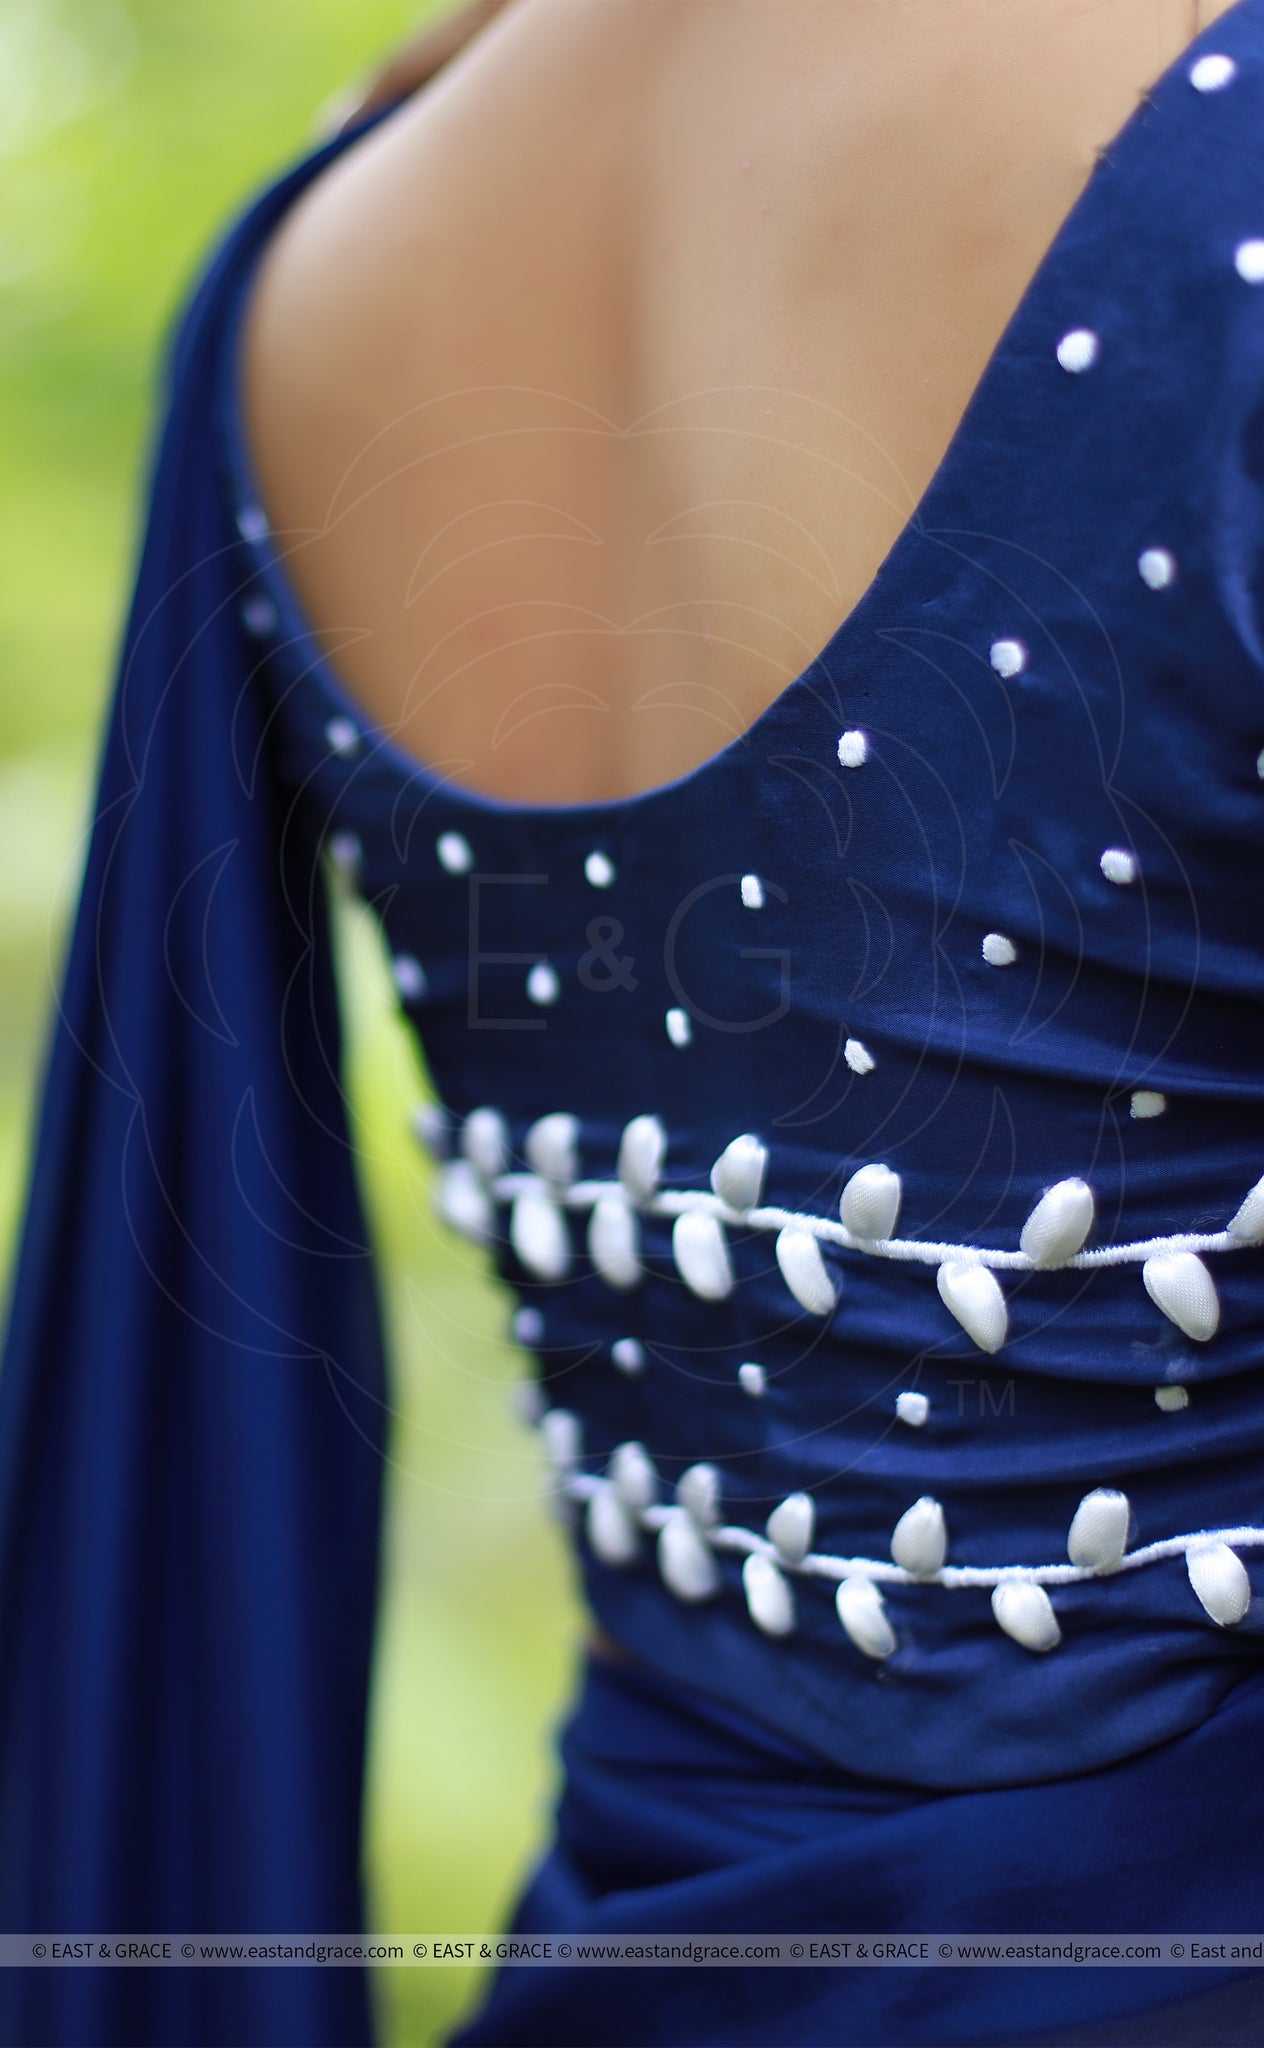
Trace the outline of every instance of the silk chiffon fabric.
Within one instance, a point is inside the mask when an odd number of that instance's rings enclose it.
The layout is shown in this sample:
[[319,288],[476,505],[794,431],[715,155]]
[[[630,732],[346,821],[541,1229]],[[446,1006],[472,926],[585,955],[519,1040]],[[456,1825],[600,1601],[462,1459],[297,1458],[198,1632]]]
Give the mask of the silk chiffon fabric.
[[[692,1284],[667,1210],[637,1210],[637,1286],[613,1288],[590,1256],[581,1194],[563,1211],[565,1269],[548,1277],[499,1173],[463,1157],[473,1112],[494,1108],[513,1187],[531,1181],[529,1135],[546,1114],[572,1116],[583,1176],[614,1188],[628,1122],[653,1115],[665,1135],[662,1187],[704,1201],[716,1156],[748,1130],[767,1146],[767,1199],[792,1218],[829,1219],[849,1174],[875,1160],[900,1171],[902,1240],[1010,1252],[1043,1189],[1077,1175],[1093,1185],[1096,1246],[1220,1233],[1264,1167],[1258,878],[1263,841],[1264,291],[1234,254],[1264,232],[1264,0],[1239,0],[1162,77],[1099,164],[1016,308],[933,481],[858,607],[756,723],[687,777],[622,803],[543,807],[480,798],[365,720],[302,615],[253,484],[238,403],[240,311],[269,229],[350,135],[305,156],[232,223],[183,306],[166,351],[140,566],[107,723],[82,890],[56,1013],[0,1386],[0,1893],[11,1931],[345,1933],[362,1924],[360,1808],[387,1392],[380,1301],[343,1102],[329,891],[337,863],[373,906],[443,1111],[436,1140],[514,1297],[543,1408],[575,1419],[561,1487],[593,1611],[641,1665],[589,1671],[567,1728],[557,1837],[524,1894],[518,1923],[543,1930],[1230,1932],[1264,1927],[1252,1785],[1264,1729],[1257,1560],[1242,1617],[1217,1626],[1176,1553],[1134,1569],[1049,1584],[1060,1641],[1041,1654],[1003,1632],[983,1583],[883,1581],[895,1654],[866,1657],[840,1625],[829,1577],[793,1576],[793,1630],[768,1634],[734,1552],[705,1545],[712,1597],[678,1598],[646,1524],[618,1563],[581,1512],[627,1444],[642,1445],[663,1500],[700,1463],[717,1473],[724,1523],[759,1537],[771,1509],[808,1492],[823,1558],[889,1561],[896,1522],[919,1497],[944,1504],[949,1566],[986,1573],[1065,1562],[1070,1517],[1092,1488],[1123,1490],[1141,1543],[1262,1523],[1264,1258],[1252,1244],[1208,1253],[1219,1327],[1193,1339],[1143,1287],[1139,1263],[1001,1274],[1006,1340],[985,1353],[951,1314],[929,1264],[817,1238],[831,1308],[805,1308],[758,1219],[728,1227],[718,1287]],[[1161,1972],[978,1972],[506,1971],[459,2042],[1017,2042],[1138,2024],[1175,2041],[1204,1993],[1227,2026],[1256,2023],[1255,1982]],[[368,2042],[371,1988],[358,1970],[2,1972],[0,2030],[15,2045]],[[1237,68],[1219,90],[1197,88],[1190,66],[1224,52]],[[1137,871],[1121,884],[1099,858],[1124,848]],[[927,1402],[917,1427],[894,1406],[910,1390]]]

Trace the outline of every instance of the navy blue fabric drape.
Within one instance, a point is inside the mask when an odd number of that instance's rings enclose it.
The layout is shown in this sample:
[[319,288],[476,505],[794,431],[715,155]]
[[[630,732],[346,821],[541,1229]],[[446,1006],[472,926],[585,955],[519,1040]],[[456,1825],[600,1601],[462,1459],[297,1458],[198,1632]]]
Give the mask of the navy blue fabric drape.
[[[761,1723],[644,1666],[590,1660],[560,1736],[564,1775],[555,1835],[519,1901],[512,1931],[525,1938],[567,1930],[578,1944],[610,1937],[732,1942],[744,1935],[919,1935],[1086,1936],[1120,1944],[1158,1932],[1259,1935],[1259,1828],[1253,1800],[1228,1796],[1225,1758],[1250,1756],[1258,1745],[1264,1682],[1245,1679],[1203,1727],[1098,1772],[1014,1788],[942,1793],[842,1771]],[[1264,1972],[1239,1968],[1017,1967],[673,1967],[500,1966],[484,2004],[456,2034],[450,2048],[736,2048],[1119,2048],[1253,2048],[1264,2036]]]
[[[59,1934],[352,1931],[360,1925],[359,1838],[367,1676],[373,1630],[385,1400],[382,1319],[344,1112],[327,897],[310,836],[270,775],[263,694],[251,688],[225,502],[208,425],[209,392],[234,256],[287,201],[286,179],[239,221],[192,292],[168,342],[141,560],[107,722],[82,887],[52,1034],[0,1382],[0,1925]],[[370,2036],[365,1972],[312,1969],[0,1971],[0,2039],[11,2048],[243,2042],[345,2048]]]
[[[1252,1032],[1260,964],[1242,932],[1249,854],[1258,842],[1257,636],[1243,561],[1257,554],[1259,305],[1226,254],[1213,288],[1200,268],[1170,270],[1140,116],[1117,153],[1136,177],[1128,210],[1101,186],[1045,264],[979,394],[978,409],[884,577],[936,661],[906,658],[872,598],[745,738],[676,785],[594,818],[473,802],[366,738],[354,766],[329,734],[346,721],[279,598],[268,676],[292,692],[290,742],[310,755],[309,801],[284,749],[243,615],[245,563],[216,422],[239,287],[272,222],[345,139],[312,153],[247,209],[216,250],[176,326],[166,360],[147,527],[101,760],[87,861],[46,1071],[0,1393],[0,1927],[39,1935],[352,1933],[361,1925],[360,1812],[376,1587],[387,1361],[370,1247],[342,1096],[337,985],[319,840],[330,820],[387,873],[387,937],[402,958],[427,956],[423,1038],[443,1095],[463,1113],[482,1100],[511,1112],[516,1134],[558,1105],[575,1105],[588,1160],[610,1164],[628,1117],[661,1113],[687,1185],[745,1128],[772,1128],[777,1185],[807,1210],[848,1160],[887,1156],[907,1078],[907,1210],[969,1232],[1092,1162],[1129,1214],[1159,1230],[1230,1215],[1260,1170],[1247,1140],[1260,1124]],[[680,1604],[650,1574],[586,1560],[596,1611],[658,1674],[591,1674],[568,1726],[558,1839],[541,1861],[517,1917],[522,1930],[1257,1932],[1264,1913],[1254,1761],[1264,1744],[1258,1606],[1227,1639],[1174,1567],[1059,1592],[1066,1648],[1034,1673],[978,1610],[908,1600],[909,1654],[882,1695],[830,1620],[804,1598],[796,1642],[771,1644],[752,1628],[735,1584],[726,1599]],[[1017,1337],[1024,1438],[958,1429],[949,1391],[984,1387],[972,1353],[965,1382],[931,1279],[847,1255],[845,1320],[834,1351],[791,1321],[771,1254],[718,1306],[678,1286],[646,1220],[654,1288],[641,1326],[658,1370],[639,1381],[609,1371],[611,1340],[628,1330],[596,1275],[540,1296],[553,1386],[583,1416],[589,1479],[619,1443],[643,1437],[674,1482],[699,1448],[725,1463],[726,1497],[746,1522],[800,1485],[818,1484],[828,1541],[890,1542],[895,1500],[948,1484],[964,1557],[1043,1558],[1057,1498],[1062,1542],[1080,1489],[1135,1467],[1149,1534],[1256,1516],[1255,1254],[1235,1251],[1225,1273],[1226,1336],[1206,1368],[1158,1330],[1134,1275],[1074,1299],[1074,1322],[1033,1275]],[[1258,2024],[1260,1977],[1011,1971],[811,1979],[779,1973],[505,1971],[459,2040],[468,2047],[851,2042],[1011,2048],[1056,2023],[1061,2048],[1169,2007],[1152,2039],[1225,2041]],[[574,967],[585,855],[608,849],[643,932],[666,930],[694,878],[788,873],[776,887],[797,1001],[787,1014],[781,1076],[764,1042],[707,1048],[704,1016],[691,1069],[665,1033],[650,974],[620,1029],[636,1056],[611,1085],[610,1026],[585,1026],[578,976],[530,1061],[467,1029],[468,905],[443,827],[470,829],[486,872],[558,879],[530,905],[510,910],[502,963],[556,957]],[[359,1969],[0,1970],[0,2048],[355,2048],[372,2037],[366,1973]],[[857,931],[837,872],[844,669],[863,644],[876,761],[920,720],[929,770],[870,777],[852,839],[855,872],[893,879],[895,996],[873,997],[876,1106],[803,1132],[795,1102],[823,1047],[844,1039],[825,932]],[[1116,731],[1118,649],[1129,653],[1129,812],[1177,820],[1192,854],[1174,881],[1155,840],[1155,900],[1166,922],[1108,925],[1084,735]],[[988,727],[943,709],[958,656],[971,695],[992,636],[1015,616],[1042,626],[1007,799],[992,790]],[[1116,417],[1136,459],[1105,461],[1094,420],[1066,432],[1054,341],[1099,302],[1103,335],[1133,374]],[[1075,965],[1042,1037],[988,983],[977,940],[998,917],[1034,954],[1038,929]],[[1034,925],[1019,868],[993,855],[1015,820],[1087,866],[1085,948],[1076,898]],[[938,848],[954,876],[974,791],[961,1034],[933,1003],[942,961]],[[890,1470],[911,1476],[899,1497],[875,1449],[911,1353],[940,1402],[941,1450],[898,1447]],[[1130,494],[1150,491],[1196,607],[1155,615]],[[1173,1137],[1138,1123],[1117,1169],[1097,1145],[1135,1084],[1170,1090]],[[1200,236],[1207,181],[1186,174],[1256,175],[1241,138],[1171,156]],[[694,984],[738,995],[742,950],[717,911]],[[1158,1445],[1155,1394],[1170,1366],[1194,1387],[1190,1433]],[[975,574],[977,486],[1006,507],[1007,537]],[[737,1392],[750,1330],[777,1396],[761,1412]],[[1072,604],[1060,534],[1101,557]],[[1040,425],[1017,493],[1006,421]],[[999,1169],[983,1112],[992,1099],[1016,1142]],[[1213,506],[1213,564],[1180,494]],[[1218,408],[1200,405],[1208,348],[1222,350]],[[1237,13],[1242,59],[1254,61],[1255,17]],[[1083,663],[1084,697],[1062,685],[1062,658]],[[920,801],[915,853],[890,855]]]

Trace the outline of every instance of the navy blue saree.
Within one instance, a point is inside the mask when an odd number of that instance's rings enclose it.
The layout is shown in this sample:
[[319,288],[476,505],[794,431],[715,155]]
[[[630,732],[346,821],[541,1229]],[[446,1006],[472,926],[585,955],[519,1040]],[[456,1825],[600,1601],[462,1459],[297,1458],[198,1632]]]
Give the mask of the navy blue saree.
[[[168,339],[137,578],[104,734],[84,875],[52,1031],[0,1381],[0,1926],[41,1935],[351,1934],[363,1926],[361,1803],[388,1410],[383,1318],[344,1102],[329,885],[335,857],[376,908],[441,1108],[428,1127],[442,1215],[486,1249],[517,1302],[551,1477],[597,1618],[640,1662],[591,1667],[565,1730],[557,1831],[516,1910],[522,1932],[1257,1933],[1264,1929],[1258,1788],[1264,1741],[1264,1090],[1259,889],[1264,793],[1264,0],[1241,0],[1161,79],[1088,184],[1016,310],[936,477],[862,603],[752,727],[690,775],[617,805],[502,805],[413,760],[360,714],[301,615],[252,480],[235,385],[238,326],[253,263],[283,209],[354,134],[311,154],[258,197],[214,249]],[[858,2048],[1259,2038],[1258,1972],[505,1970],[458,2039],[462,2048],[849,2042]],[[2,2048],[356,2048],[374,2037],[361,1968],[0,1970]],[[483,998],[513,1031],[471,1030],[472,901],[478,878],[529,883],[480,897]],[[623,920],[639,973],[614,993],[590,970],[604,913]]]

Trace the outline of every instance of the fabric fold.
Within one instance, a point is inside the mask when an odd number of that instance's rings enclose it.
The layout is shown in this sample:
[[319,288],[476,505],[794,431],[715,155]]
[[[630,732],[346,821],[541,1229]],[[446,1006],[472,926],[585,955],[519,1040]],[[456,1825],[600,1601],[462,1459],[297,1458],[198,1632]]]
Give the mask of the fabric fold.
[[[209,425],[233,284],[291,193],[345,137],[280,181],[232,227],[188,296],[167,340],[141,554],[100,755],[83,875],[46,1060],[0,1380],[0,1903],[4,1929],[56,1936],[354,1933],[362,1924],[360,1837],[368,1675],[374,1628],[387,1387],[383,1315],[348,1130],[327,884],[317,835],[272,768],[265,703],[240,615],[242,570]],[[243,2041],[347,2048],[372,2036],[364,1970],[309,1968],[0,1970],[0,2040],[27,2048]]]

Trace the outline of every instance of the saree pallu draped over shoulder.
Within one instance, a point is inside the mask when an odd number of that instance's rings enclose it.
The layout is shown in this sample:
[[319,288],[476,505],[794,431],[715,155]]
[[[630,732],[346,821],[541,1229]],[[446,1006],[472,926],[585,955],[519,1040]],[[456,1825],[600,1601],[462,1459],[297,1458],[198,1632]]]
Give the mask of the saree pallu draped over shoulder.
[[[241,217],[196,285],[168,343],[141,558],[105,733],[82,885],[51,1038],[0,1383],[0,1925],[41,1935],[354,1932],[361,1925],[360,1826],[367,1678],[374,1619],[386,1391],[381,1306],[347,1129],[327,900],[302,823],[270,773],[266,710],[242,636],[233,530],[210,433],[211,395],[232,282],[320,153]],[[370,2039],[366,1973],[359,1969],[80,1968],[0,1969],[0,2039],[10,2048],[103,2048],[244,2042],[342,2048]]]
[[[596,1621],[632,1656],[590,1671],[566,1726],[556,1834],[516,1909],[520,1933],[1252,1935],[1264,1931],[1256,1784],[1264,1745],[1264,1399],[1263,961],[1254,886],[1264,839],[1264,155],[1264,0],[1239,0],[1138,107],[1030,282],[933,483],[863,600],[757,722],[690,774],[620,803],[532,808],[481,797],[401,753],[342,690],[282,575],[233,407],[235,335],[254,261],[283,210],[358,129],[304,158],[241,215],[212,254],[170,336],[134,601],[124,636],[47,1068],[0,1382],[0,1925],[38,1937],[355,1935],[363,1926],[360,1824],[388,1398],[382,1307],[346,1113],[325,851],[341,850],[386,933],[401,1010],[431,1071],[439,1212],[485,1251],[514,1295],[543,1447]],[[1261,2036],[1259,1971],[691,1969],[504,1969],[460,2048],[703,2048],[1245,2042]],[[0,2048],[356,2048],[374,2033],[364,1968],[101,1968],[0,1969]],[[602,905],[624,918],[638,975],[613,989],[578,970]],[[478,899],[485,1012],[526,1035],[471,1030],[472,906],[479,877],[519,883]]]

